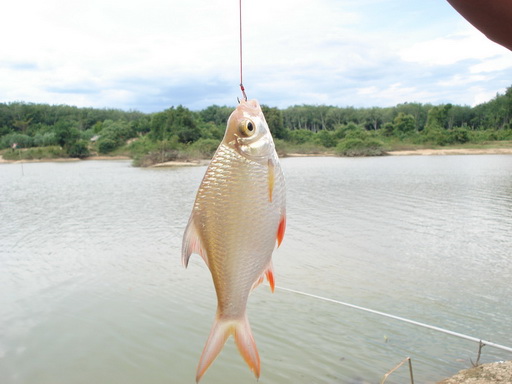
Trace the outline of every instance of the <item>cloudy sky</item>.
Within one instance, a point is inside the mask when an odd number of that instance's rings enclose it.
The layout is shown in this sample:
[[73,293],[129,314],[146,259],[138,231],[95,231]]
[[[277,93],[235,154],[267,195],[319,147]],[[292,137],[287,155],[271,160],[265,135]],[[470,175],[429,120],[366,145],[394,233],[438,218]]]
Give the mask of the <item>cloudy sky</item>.
[[[321,104],[362,107],[395,105],[402,102],[443,103],[474,105],[485,102],[512,85],[512,52],[488,40],[465,20],[444,0],[242,0],[244,64],[244,83],[249,98],[257,98],[261,103],[282,108],[297,104]],[[0,69],[0,102],[19,101],[156,112],[180,104],[197,111],[213,104],[234,106],[240,93],[238,0],[18,0],[2,5]]]

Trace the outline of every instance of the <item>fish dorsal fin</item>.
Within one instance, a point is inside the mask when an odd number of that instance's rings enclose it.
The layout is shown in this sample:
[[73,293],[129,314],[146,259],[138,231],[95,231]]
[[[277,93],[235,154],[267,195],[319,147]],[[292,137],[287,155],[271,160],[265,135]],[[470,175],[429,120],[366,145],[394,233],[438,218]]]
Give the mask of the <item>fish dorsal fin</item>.
[[201,256],[207,265],[208,267],[208,260],[207,253],[203,245],[200,237],[198,233],[194,219],[193,213],[190,218],[184,234],[182,245],[182,264],[187,268],[191,254],[195,253]]

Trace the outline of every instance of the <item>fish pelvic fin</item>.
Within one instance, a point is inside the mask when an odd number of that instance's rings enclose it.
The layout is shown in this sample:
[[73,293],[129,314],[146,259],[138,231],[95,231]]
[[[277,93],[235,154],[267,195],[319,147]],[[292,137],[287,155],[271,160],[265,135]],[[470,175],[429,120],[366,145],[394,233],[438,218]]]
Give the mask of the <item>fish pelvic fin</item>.
[[265,277],[266,277],[270,287],[272,293],[275,289],[275,281],[273,267],[272,261],[271,260],[268,266],[260,277],[256,280],[252,286],[251,290],[253,290],[260,285],[264,281]]
[[192,213],[184,233],[182,244],[182,263],[186,269],[191,255],[191,254],[195,253],[201,256],[208,266],[208,260],[207,253],[203,245],[195,224],[193,213]]
[[271,261],[269,268],[266,270],[265,274],[269,283],[272,294],[273,293],[275,289],[275,280],[273,270],[273,266]]
[[283,212],[281,217],[280,220],[276,236],[277,242],[277,243],[278,248],[281,244],[285,234],[286,226],[286,213]]
[[258,352],[246,314],[245,313],[241,319],[222,319],[218,314],[217,316],[201,356],[196,373],[196,384],[200,381],[202,377],[221,351],[226,341],[230,335],[234,335],[236,345],[240,353],[251,370],[255,375],[259,379],[260,371],[260,360]]

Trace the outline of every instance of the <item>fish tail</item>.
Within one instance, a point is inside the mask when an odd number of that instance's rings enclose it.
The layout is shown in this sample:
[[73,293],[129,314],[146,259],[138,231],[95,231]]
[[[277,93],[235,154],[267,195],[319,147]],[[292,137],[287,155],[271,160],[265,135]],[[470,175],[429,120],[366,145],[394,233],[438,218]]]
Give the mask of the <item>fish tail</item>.
[[258,379],[260,375],[260,359],[256,344],[251,330],[247,315],[245,313],[243,317],[239,322],[238,320],[235,331],[235,342],[237,346],[240,353],[251,370]]
[[196,383],[200,380],[206,371],[213,362],[220,352],[229,336],[233,334],[235,338],[235,342],[238,348],[240,353],[257,378],[259,378],[260,372],[260,360],[258,352],[246,314],[240,319],[221,319],[218,315],[213,325],[199,362],[196,375]]

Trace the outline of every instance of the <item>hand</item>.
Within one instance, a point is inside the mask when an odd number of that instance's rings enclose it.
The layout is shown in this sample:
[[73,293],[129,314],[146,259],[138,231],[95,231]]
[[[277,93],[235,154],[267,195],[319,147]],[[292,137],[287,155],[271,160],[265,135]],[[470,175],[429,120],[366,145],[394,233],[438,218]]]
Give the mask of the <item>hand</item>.
[[512,0],[447,0],[463,17],[487,36],[491,40],[511,50],[512,50]]

